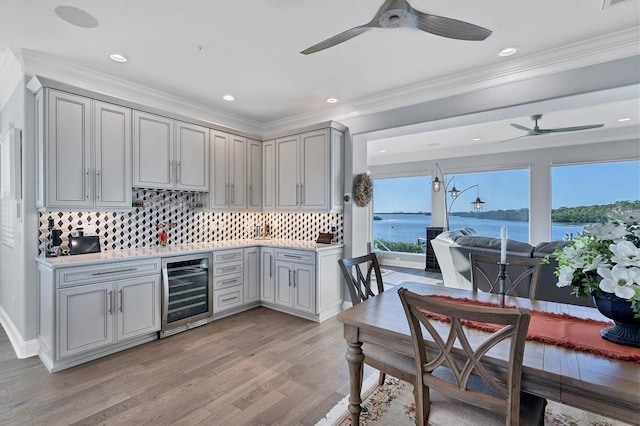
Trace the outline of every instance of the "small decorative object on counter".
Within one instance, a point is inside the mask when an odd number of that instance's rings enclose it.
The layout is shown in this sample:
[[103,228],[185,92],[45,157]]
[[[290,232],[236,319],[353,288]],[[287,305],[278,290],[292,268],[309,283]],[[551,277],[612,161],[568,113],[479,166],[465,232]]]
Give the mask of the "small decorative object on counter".
[[160,231],[158,235],[159,243],[161,246],[165,246],[167,244],[168,238],[168,234],[165,229],[165,228],[170,229],[176,227],[177,225],[176,223],[168,222],[161,222],[163,223],[158,223],[156,224],[156,228],[160,230]]

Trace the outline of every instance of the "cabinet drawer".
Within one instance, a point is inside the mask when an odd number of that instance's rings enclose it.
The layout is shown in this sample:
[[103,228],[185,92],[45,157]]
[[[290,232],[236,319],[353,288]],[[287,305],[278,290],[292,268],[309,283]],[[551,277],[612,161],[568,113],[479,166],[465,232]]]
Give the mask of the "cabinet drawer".
[[225,262],[234,261],[243,259],[243,249],[236,249],[232,250],[217,251],[213,253],[214,259],[214,264]]
[[242,286],[236,286],[224,290],[214,291],[214,301],[213,312],[214,314],[236,307],[243,305],[244,301],[244,292]]
[[161,270],[161,264],[159,259],[154,259],[145,261],[111,263],[95,266],[76,267],[59,270],[57,273],[57,287],[61,288],[98,282],[111,281],[124,278],[129,278],[144,275],[160,274]]
[[214,278],[231,274],[241,274],[243,271],[243,267],[244,263],[242,259],[238,261],[230,262],[226,263],[218,264],[214,262],[214,268],[213,272]]
[[276,260],[288,261],[291,262],[302,263],[315,264],[315,252],[309,251],[283,250],[277,250],[275,254]]
[[225,276],[214,279],[214,289],[225,288],[237,285],[242,285],[244,282],[242,273],[238,275]]

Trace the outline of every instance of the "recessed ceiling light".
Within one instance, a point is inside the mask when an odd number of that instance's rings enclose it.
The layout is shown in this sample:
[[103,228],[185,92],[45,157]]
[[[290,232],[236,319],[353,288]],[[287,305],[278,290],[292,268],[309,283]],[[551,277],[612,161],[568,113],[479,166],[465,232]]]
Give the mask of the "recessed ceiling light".
[[79,27],[86,28],[94,28],[98,26],[98,20],[88,13],[80,9],[70,6],[57,6],[54,10],[57,16],[66,22]]
[[122,63],[127,62],[128,59],[124,56],[123,55],[114,53],[115,54],[110,54],[110,59],[112,59],[114,61]]
[[328,103],[337,103],[338,101],[338,99],[331,97],[329,98],[327,98],[326,101]]
[[510,47],[508,47],[501,50],[498,54],[499,56],[504,57],[510,56],[516,53],[519,49],[518,47],[514,46]]
[[473,141],[479,141],[482,139],[478,137],[476,137],[471,140]]
[[618,119],[618,122],[624,122],[629,121],[632,119],[628,117],[624,117],[626,118],[622,118]]
[[380,153],[386,153],[386,150],[380,150]]
[[235,100],[234,96],[230,95],[229,96],[228,94],[223,96],[223,99],[227,101],[231,101]]

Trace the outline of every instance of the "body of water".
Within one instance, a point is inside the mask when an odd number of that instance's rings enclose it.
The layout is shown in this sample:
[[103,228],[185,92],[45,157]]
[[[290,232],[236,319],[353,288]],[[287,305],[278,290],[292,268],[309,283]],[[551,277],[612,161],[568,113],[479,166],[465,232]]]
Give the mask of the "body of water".
[[[425,239],[426,227],[431,225],[431,216],[422,214],[378,214],[374,215],[383,218],[373,222],[374,239],[380,239],[416,243],[419,237]],[[450,229],[468,227],[474,229],[478,235],[500,238],[501,226],[506,226],[508,230],[508,239],[529,242],[529,222],[504,221],[454,216],[450,216]],[[567,233],[575,235],[583,230],[584,225],[552,223],[552,240],[562,240]]]

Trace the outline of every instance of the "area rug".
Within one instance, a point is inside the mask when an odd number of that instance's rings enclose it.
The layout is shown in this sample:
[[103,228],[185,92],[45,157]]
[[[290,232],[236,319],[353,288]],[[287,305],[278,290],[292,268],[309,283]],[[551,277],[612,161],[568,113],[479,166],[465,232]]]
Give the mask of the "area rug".
[[[388,425],[401,426],[415,426],[415,408],[412,385],[389,376],[382,386],[377,385],[378,374],[374,374],[363,383],[363,389],[368,389],[363,395],[363,411],[360,417],[360,425],[373,425],[384,426]],[[549,401],[545,414],[545,426],[631,426],[626,423],[610,419],[591,413],[561,404]],[[351,426],[347,396],[326,415],[316,426]]]

